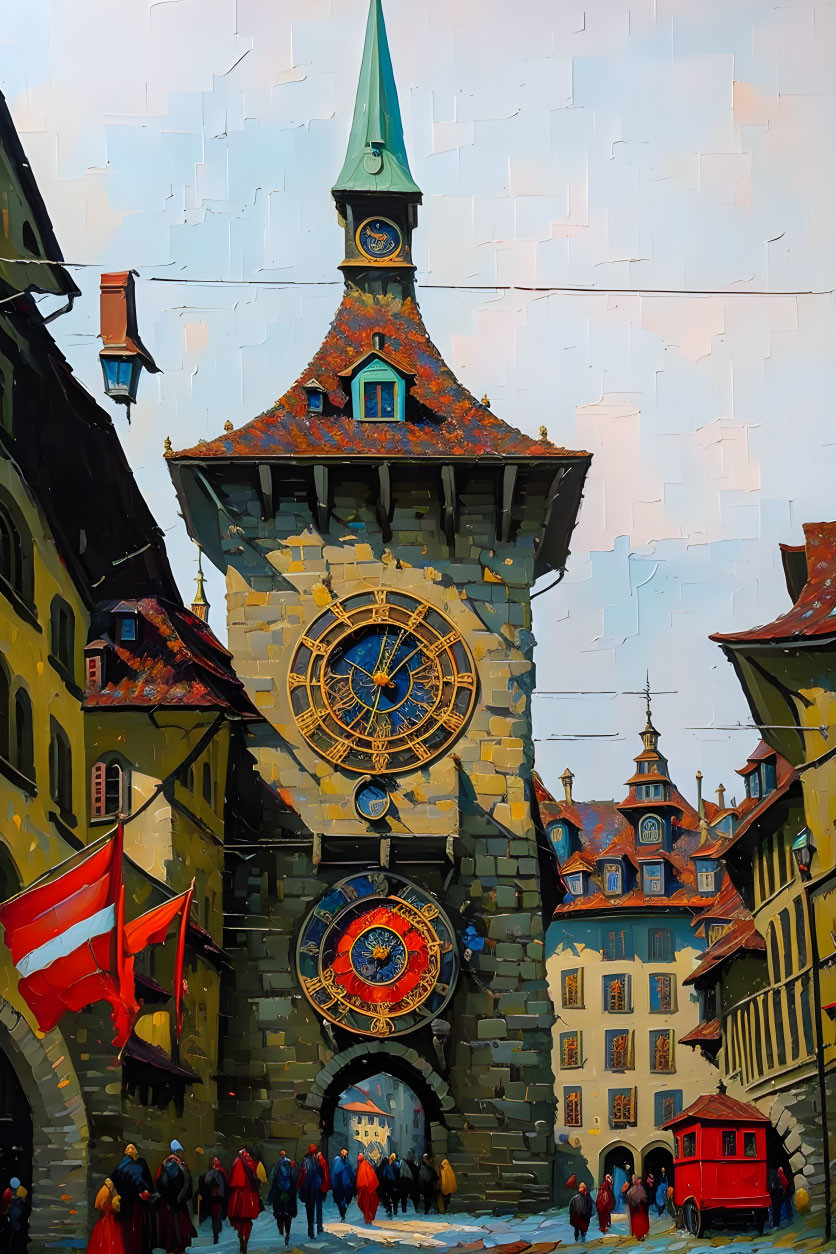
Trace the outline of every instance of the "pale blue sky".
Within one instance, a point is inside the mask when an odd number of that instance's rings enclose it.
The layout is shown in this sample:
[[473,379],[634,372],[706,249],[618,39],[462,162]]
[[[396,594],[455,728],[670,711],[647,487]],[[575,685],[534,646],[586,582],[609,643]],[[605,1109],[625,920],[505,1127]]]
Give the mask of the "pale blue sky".
[[[831,3],[706,0],[524,0],[384,0],[411,165],[425,198],[415,243],[419,283],[553,285],[735,292],[721,296],[425,290],[420,299],[430,332],[465,384],[511,422],[532,434],[544,422],[554,440],[596,454],[564,583],[535,602],[538,661],[537,737],[616,732],[621,740],[538,740],[538,767],[552,785],[569,763],[579,797],[621,796],[642,715],[638,698],[616,695],[642,685],[647,667],[659,696],[654,713],[676,780],[692,795],[695,770],[733,790],[754,733],[704,730],[748,717],[731,670],[706,635],[767,620],[786,606],[777,542],[799,542],[803,520],[832,518],[836,315],[833,294],[758,296],[739,292],[827,292],[834,284],[833,210],[836,194],[833,58],[836,13]],[[166,534],[182,590],[189,596],[193,559],[161,455],[165,435],[179,448],[258,414],[280,394],[319,344],[339,299],[341,240],[329,194],[347,138],[366,16],[365,0],[28,0],[4,15],[0,79],[62,243],[84,297],[53,329],[78,375],[98,395],[98,271],[135,267],[142,336],[165,373],[143,379],[131,429],[115,414],[130,460]],[[248,287],[248,279],[334,282],[334,286]],[[222,582],[212,573],[213,625],[223,634]],[[159,279],[228,280],[213,286]],[[584,689],[580,697],[543,695]]]

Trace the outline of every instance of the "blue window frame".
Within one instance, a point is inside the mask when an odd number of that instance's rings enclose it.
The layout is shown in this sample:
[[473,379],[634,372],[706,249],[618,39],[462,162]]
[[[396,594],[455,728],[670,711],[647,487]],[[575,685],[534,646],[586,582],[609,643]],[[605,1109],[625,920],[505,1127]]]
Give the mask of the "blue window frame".
[[636,1111],[637,1104],[635,1088],[608,1089],[609,1125],[614,1128],[635,1125],[637,1116]]
[[661,819],[655,815],[646,815],[640,820],[639,831],[639,842],[642,844],[657,844],[662,841],[663,833],[663,827]]
[[616,864],[605,864],[605,891],[608,893],[621,893],[621,867]]
[[406,381],[386,362],[378,358],[374,358],[356,374],[351,384],[352,412],[355,419],[370,421],[404,421]]
[[605,1032],[605,1069],[621,1071],[631,1069],[634,1067],[632,1033],[628,1028],[609,1030]]
[[654,927],[648,930],[648,947],[647,956],[650,961],[668,962],[673,960],[673,935],[671,929]]
[[671,1090],[654,1093],[654,1122],[656,1127],[660,1127],[664,1123],[680,1114],[683,1108],[683,1090]]
[[608,1013],[622,1013],[632,1011],[632,997],[631,978],[627,973],[620,973],[603,976],[603,1010]]
[[633,958],[633,946],[631,929],[627,926],[618,926],[614,927],[605,927],[602,932],[602,956],[604,960],[613,961]]
[[652,1013],[666,1013],[675,1011],[675,980],[672,975],[664,973],[654,973],[649,976],[649,1008]]
[[575,896],[579,896],[583,895],[583,873],[569,874],[565,878],[569,893]]
[[642,867],[643,883],[643,891],[648,895],[662,895],[664,891],[664,870],[662,862],[657,862],[643,863]]

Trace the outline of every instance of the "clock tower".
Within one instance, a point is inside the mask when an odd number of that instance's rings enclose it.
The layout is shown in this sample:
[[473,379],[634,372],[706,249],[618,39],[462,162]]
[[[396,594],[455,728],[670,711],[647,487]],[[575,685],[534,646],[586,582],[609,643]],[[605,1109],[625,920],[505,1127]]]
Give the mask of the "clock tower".
[[229,640],[237,671],[265,722],[248,736],[258,784],[247,788],[245,819],[230,818],[227,834],[226,948],[234,967],[223,996],[219,1119],[233,1135],[292,1153],[330,1135],[340,1094],[382,1072],[410,1087],[425,1113],[421,1146],[453,1163],[463,1205],[537,1210],[551,1198],[555,1117],[551,1068],[553,1013],[546,986],[540,858],[531,806],[533,651],[530,590],[537,577],[563,569],[590,457],[511,428],[461,386],[429,337],[415,299],[411,239],[421,194],[410,173],[380,0],[372,0],[347,158],[332,192],[345,233],[344,295],[319,351],[271,409],[240,428],[166,457],[190,533],[226,576]]

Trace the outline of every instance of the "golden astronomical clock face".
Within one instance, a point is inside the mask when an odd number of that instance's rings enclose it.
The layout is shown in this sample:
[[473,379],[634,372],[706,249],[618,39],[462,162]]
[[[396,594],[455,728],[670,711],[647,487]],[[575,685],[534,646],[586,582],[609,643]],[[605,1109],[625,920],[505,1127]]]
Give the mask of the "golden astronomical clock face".
[[380,871],[353,875],[332,887],[307,918],[300,933],[297,952],[297,967],[303,991],[317,1014],[350,1031],[381,1038],[409,1033],[438,1016],[452,995],[458,971],[457,945],[450,921],[432,898],[403,878]]
[[371,218],[364,221],[358,229],[356,235],[356,241],[359,251],[371,260],[385,260],[393,257],[399,252],[402,242],[400,231],[392,221],[386,218]]
[[461,635],[446,616],[426,603],[396,590],[376,589],[337,600],[310,625],[296,647],[290,667],[289,692],[293,715],[300,730],[315,751],[337,766],[353,772],[378,775],[414,770],[448,750],[471,716],[476,696],[476,675],[474,661]]

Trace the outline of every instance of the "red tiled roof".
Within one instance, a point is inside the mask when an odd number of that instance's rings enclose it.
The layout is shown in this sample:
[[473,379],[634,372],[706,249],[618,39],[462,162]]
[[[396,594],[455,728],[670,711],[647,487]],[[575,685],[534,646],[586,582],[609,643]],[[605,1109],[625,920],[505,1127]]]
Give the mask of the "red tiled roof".
[[718,1018],[706,1022],[702,1022],[694,1029],[679,1039],[679,1044],[696,1045],[718,1042],[722,1040],[721,1024]]
[[737,809],[738,821],[733,835],[726,840],[723,851],[724,855],[729,852],[767,811],[784,796],[799,776],[789,761],[780,754],[776,754],[776,786],[761,797],[746,797]]
[[594,869],[595,862],[591,853],[587,851],[576,851],[569,856],[560,866],[561,873],[568,873],[579,870],[590,872]]
[[[85,708],[148,708],[171,706],[186,708],[226,709],[245,718],[260,718],[233,669],[230,654],[201,619],[185,608],[159,598],[145,598],[132,602],[119,602],[120,610],[131,609],[138,615],[139,623],[136,641],[108,641],[104,659],[102,687],[88,686],[85,696]],[[97,607],[93,621],[112,613],[116,607],[110,603]]]
[[696,930],[713,919],[731,922],[740,919],[751,919],[751,915],[728,875],[724,875],[720,890],[714,899],[706,899],[711,904],[692,920],[692,927]]
[[606,896],[601,891],[586,897],[581,897],[557,906],[554,912],[553,918],[596,910],[662,910],[679,909],[693,911],[704,905],[706,898],[698,895],[692,887],[683,887],[667,895],[648,895],[637,887],[618,897]]
[[744,631],[731,633],[715,633],[710,638],[719,644],[734,647],[751,643],[792,640],[799,642],[836,635],[836,521],[804,524],[807,561],[807,580],[793,606],[770,623]]
[[616,857],[628,859],[632,864],[636,866],[636,849],[632,829],[621,832],[613,838],[603,851],[597,854],[597,860]]
[[764,939],[756,929],[752,918],[737,920],[722,937],[709,948],[693,972],[683,980],[683,984],[692,984],[730,958],[744,952],[765,952],[766,946]]
[[370,1099],[365,1102],[351,1102],[341,1105],[340,1109],[346,1112],[351,1113],[374,1114],[389,1119],[392,1117],[389,1113],[382,1110]]
[[[240,428],[210,441],[169,455],[169,460],[202,459],[371,456],[410,460],[456,456],[491,458],[585,459],[590,455],[556,446],[547,439],[528,437],[493,414],[458,382],[429,337],[415,301],[370,295],[348,288],[321,347],[295,383],[270,410]],[[350,397],[339,376],[360,358],[372,351],[372,332],[385,333],[385,352],[416,377],[407,399],[406,421],[365,422],[347,414]],[[309,415],[304,382],[315,376],[327,391],[326,409],[336,409],[335,414]]]
[[665,1129],[672,1128],[687,1120],[698,1119],[708,1122],[748,1122],[769,1123],[769,1118],[753,1105],[741,1102],[724,1094],[715,1093],[699,1096],[696,1101],[677,1115],[660,1126]]

